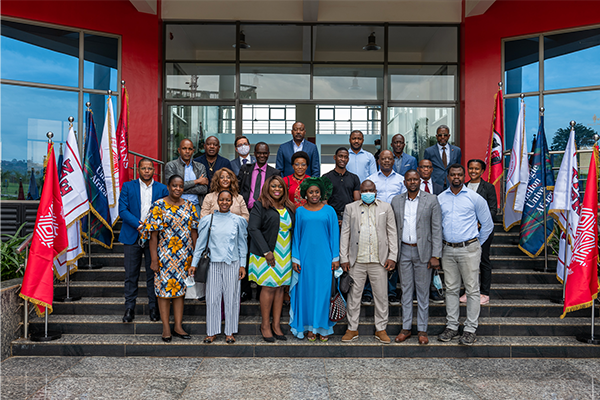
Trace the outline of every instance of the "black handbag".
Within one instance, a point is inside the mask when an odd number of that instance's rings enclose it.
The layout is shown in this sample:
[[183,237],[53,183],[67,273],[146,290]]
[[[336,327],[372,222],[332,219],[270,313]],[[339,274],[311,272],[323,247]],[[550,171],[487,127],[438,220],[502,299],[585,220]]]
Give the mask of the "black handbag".
[[352,278],[349,274],[349,272],[344,271],[340,277],[339,280],[339,290],[342,294],[346,295],[349,291],[352,285],[354,284],[354,280]]
[[195,282],[206,283],[207,279],[208,271],[210,264],[211,260],[210,259],[210,253],[209,244],[214,214],[212,214],[208,232],[206,245],[204,250],[201,255],[195,273]]
[[346,317],[346,306],[345,302],[340,293],[336,284],[337,280],[334,274],[332,274],[332,283],[329,314],[329,319],[333,322],[338,322],[342,320]]

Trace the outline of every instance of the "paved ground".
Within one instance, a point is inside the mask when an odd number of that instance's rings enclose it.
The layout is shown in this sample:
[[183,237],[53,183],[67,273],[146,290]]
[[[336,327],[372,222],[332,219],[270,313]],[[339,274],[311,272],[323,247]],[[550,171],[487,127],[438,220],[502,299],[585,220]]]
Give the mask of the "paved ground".
[[211,399],[396,399],[426,400],[456,399],[549,399],[600,400],[600,359],[392,359],[212,358],[160,358],[56,357],[12,357],[1,363],[1,399],[58,399]]

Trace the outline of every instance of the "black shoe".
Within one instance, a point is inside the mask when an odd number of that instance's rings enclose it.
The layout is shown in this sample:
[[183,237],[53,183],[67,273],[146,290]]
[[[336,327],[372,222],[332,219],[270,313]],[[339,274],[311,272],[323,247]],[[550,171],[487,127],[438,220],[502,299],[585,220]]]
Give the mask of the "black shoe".
[[362,297],[361,304],[364,305],[372,305],[372,297],[367,295],[363,295]]
[[438,336],[438,340],[444,342],[449,342],[453,339],[458,337],[460,335],[459,334],[458,330],[454,330],[447,328]]
[[168,343],[171,342],[172,338],[172,336],[168,336],[170,337],[162,337],[162,339],[163,341]]
[[395,296],[389,296],[388,299],[389,304],[392,305],[400,305],[401,303],[399,299]]
[[272,337],[265,337],[263,333],[262,332],[262,328],[259,328],[263,339],[266,342],[270,343],[274,343],[275,341],[275,337],[271,336]]
[[122,320],[123,320],[124,323],[130,323],[134,320],[135,316],[135,313],[133,309],[128,308],[126,310]]
[[251,293],[249,294],[246,292],[242,292],[241,295],[240,301],[243,302],[244,302],[248,301],[252,299]]
[[414,293],[413,294],[413,304],[418,304],[418,301],[416,296],[416,292]]
[[177,331],[172,331],[172,335],[182,339],[186,339],[187,340],[191,339],[191,336],[188,334],[183,335],[176,332]]
[[443,296],[438,293],[437,289],[430,291],[430,302],[436,304],[443,304],[445,300]]
[[462,336],[459,340],[459,344],[463,345],[467,345],[469,346],[476,342],[477,340],[476,333],[472,332],[464,332]]
[[[287,340],[287,337],[284,335],[280,335],[276,334],[272,327],[271,328],[274,337],[278,340],[285,341]],[[283,329],[282,332],[283,334]]]
[[154,308],[150,310],[150,312],[149,317],[151,321],[155,322],[160,320],[160,316],[158,310],[155,308]]

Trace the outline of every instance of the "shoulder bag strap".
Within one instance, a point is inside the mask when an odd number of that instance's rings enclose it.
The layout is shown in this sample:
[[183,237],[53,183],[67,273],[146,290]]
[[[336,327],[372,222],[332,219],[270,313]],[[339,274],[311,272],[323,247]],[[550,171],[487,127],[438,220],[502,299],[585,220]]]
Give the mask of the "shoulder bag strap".
[[209,244],[212,227],[213,218],[214,216],[214,211],[212,215],[211,213],[211,219],[208,232],[206,245],[203,254],[207,254],[210,252],[209,248]]

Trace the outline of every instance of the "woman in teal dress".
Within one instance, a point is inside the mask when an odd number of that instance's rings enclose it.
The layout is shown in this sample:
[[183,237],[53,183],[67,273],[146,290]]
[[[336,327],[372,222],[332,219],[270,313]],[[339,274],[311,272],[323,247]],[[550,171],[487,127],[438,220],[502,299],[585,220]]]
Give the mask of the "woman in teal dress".
[[333,330],[335,323],[329,320],[329,308],[332,278],[332,270],[339,269],[339,226],[335,210],[330,206],[323,203],[331,193],[333,187],[327,177],[309,178],[301,184],[301,195],[308,201],[305,205],[296,209],[296,221],[292,243],[292,266],[294,270],[290,287],[290,325],[292,333],[298,338],[303,339],[305,331],[309,341],[316,341],[316,334],[320,335],[322,341],[327,341]]
[[[178,175],[172,175],[168,182],[169,196],[156,201],[152,206],[141,233],[143,239],[149,241],[151,259],[151,268],[155,273],[155,288],[163,329],[162,337],[165,342],[170,342],[172,334],[183,339],[190,339],[189,335],[183,330],[182,325],[185,292],[186,290],[185,279],[189,274],[194,276],[195,268],[190,267],[198,233],[198,215],[193,203],[181,198],[184,189],[184,179]],[[173,305],[174,319],[174,328],[171,334],[169,317],[171,301]]]
[[[272,176],[266,179],[259,199],[255,202],[250,215],[248,230],[250,242],[249,280],[255,282],[262,287],[260,294],[260,302],[262,319],[261,332],[264,340],[268,342],[274,342],[275,338],[279,340],[286,340],[280,325],[281,316],[284,298],[284,287],[289,286],[292,274],[291,259],[291,245],[294,217],[294,204],[289,200],[286,186],[282,178],[278,176]],[[271,324],[271,311],[274,318]]]

